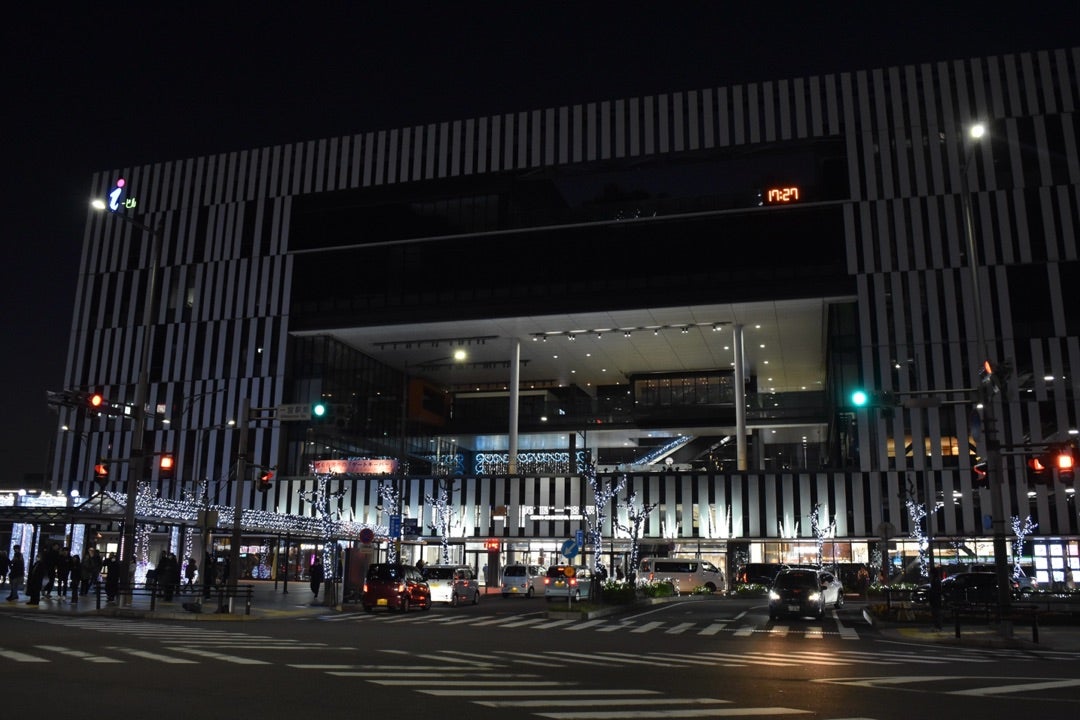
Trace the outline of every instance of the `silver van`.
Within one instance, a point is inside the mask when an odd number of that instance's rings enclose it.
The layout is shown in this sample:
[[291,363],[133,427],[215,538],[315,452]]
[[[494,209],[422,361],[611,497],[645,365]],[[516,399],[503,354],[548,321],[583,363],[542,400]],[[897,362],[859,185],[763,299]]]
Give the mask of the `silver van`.
[[675,584],[676,590],[681,593],[689,593],[700,587],[706,587],[710,592],[723,591],[726,587],[723,573],[711,562],[694,558],[645,558],[640,562],[637,582],[655,582],[671,579]]
[[546,575],[546,568],[540,565],[515,563],[503,567],[501,593],[503,599],[515,596],[530,598],[543,595],[544,591],[544,579]]

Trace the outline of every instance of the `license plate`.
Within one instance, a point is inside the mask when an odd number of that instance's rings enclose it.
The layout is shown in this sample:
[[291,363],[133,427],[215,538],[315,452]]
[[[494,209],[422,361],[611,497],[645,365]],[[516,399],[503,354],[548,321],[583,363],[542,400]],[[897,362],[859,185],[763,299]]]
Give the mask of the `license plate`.
[[800,606],[798,605],[790,605],[786,607],[788,607],[788,611],[791,612],[799,612],[800,610]]
[[388,605],[388,600],[384,598],[380,598],[382,599],[378,599],[376,604],[379,606],[384,606]]

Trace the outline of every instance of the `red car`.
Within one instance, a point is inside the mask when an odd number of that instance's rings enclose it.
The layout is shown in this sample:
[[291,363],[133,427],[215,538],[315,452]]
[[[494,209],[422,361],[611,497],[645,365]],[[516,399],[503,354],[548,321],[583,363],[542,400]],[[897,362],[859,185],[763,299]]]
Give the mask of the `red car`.
[[362,604],[365,611],[370,612],[377,608],[382,608],[392,611],[408,612],[413,606],[428,611],[431,607],[431,592],[427,582],[415,567],[401,564],[377,563],[370,565],[364,582]]

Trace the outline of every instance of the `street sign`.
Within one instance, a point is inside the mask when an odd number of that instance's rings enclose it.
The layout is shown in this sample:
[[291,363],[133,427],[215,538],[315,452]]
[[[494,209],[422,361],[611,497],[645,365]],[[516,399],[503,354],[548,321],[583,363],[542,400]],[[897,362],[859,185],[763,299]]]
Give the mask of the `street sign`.
[[403,522],[403,535],[410,537],[415,537],[419,535],[419,523],[417,518],[406,518]]
[[301,403],[299,404],[284,404],[278,405],[275,409],[275,418],[281,421],[297,421],[310,419],[311,411],[311,406],[308,404]]
[[397,538],[400,536],[401,526],[401,515],[391,515],[389,519],[389,536],[392,538]]
[[576,542],[579,548],[583,548],[585,543],[584,540],[584,532],[581,528],[576,531]]
[[373,542],[375,535],[374,531],[370,528],[362,528],[359,533],[359,539],[361,543],[365,544],[369,544]]
[[571,538],[563,542],[561,549],[561,554],[566,558],[571,559],[577,555],[579,551],[579,546],[575,539]]

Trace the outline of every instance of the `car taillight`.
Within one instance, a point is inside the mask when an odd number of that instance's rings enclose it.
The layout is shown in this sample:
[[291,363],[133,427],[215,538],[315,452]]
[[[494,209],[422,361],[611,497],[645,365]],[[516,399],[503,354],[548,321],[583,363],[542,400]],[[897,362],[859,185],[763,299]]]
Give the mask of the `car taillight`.
[[575,586],[579,583],[578,582],[577,578],[570,578],[569,583],[570,586]]
[[546,577],[542,579],[545,586],[546,585],[550,584],[551,581],[550,578]]

